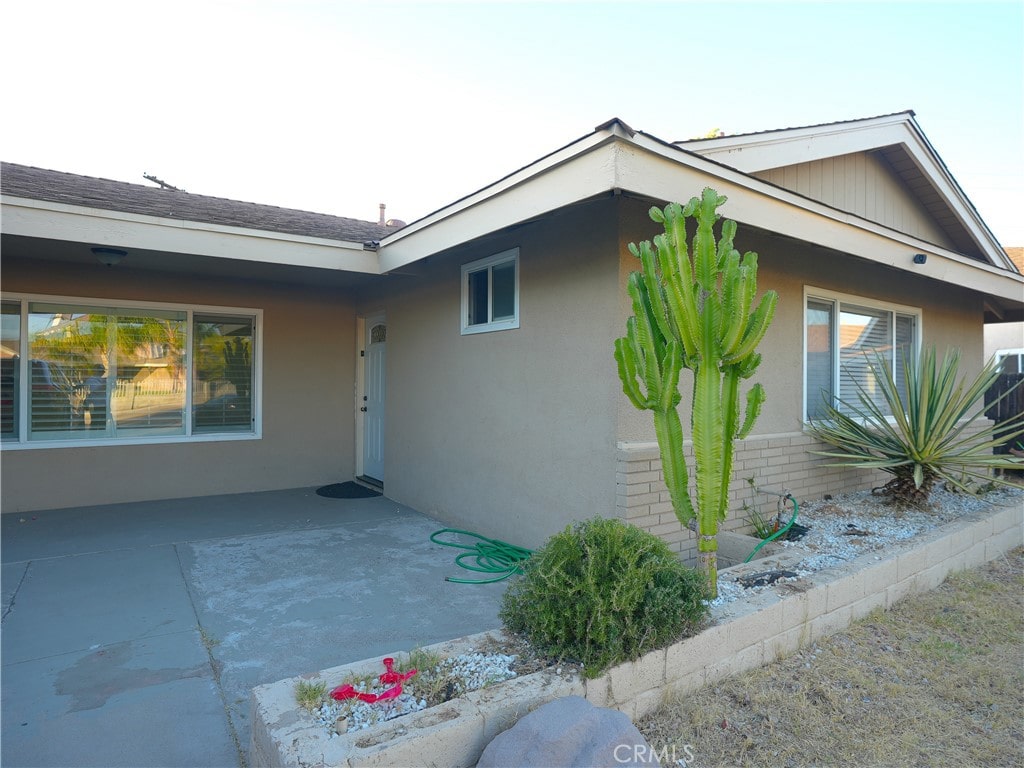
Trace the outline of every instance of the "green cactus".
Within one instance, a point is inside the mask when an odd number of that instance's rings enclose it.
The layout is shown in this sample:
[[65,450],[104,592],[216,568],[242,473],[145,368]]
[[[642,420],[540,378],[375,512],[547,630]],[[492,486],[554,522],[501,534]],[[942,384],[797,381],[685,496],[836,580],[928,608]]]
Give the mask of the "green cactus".
[[[726,518],[734,441],[748,436],[766,398],[761,384],[755,384],[747,391],[745,416],[740,423],[739,382],[752,376],[762,360],[756,350],[772,319],[778,298],[774,291],[767,291],[753,310],[757,284],[757,253],[749,252],[742,256],[733,246],[737,223],[725,219],[717,243],[713,228],[720,216],[716,211],[727,199],[708,187],[700,199],[694,197],[684,206],[677,203],[649,210],[651,218],[666,230],[650,241],[629,245],[630,251],[641,260],[642,271],[632,273],[627,281],[634,314],[628,319],[626,336],[615,341],[615,357],[624,392],[637,409],[653,411],[664,476],[676,514],[683,526],[698,522],[700,567],[707,572],[713,594],[717,595],[717,535],[719,522]],[[691,418],[695,468],[696,505],[691,501],[689,473],[683,453],[683,432],[677,408],[681,398],[678,388],[680,372],[684,367],[693,371],[694,382]],[[687,247],[687,223],[691,217],[697,221],[691,249]]]

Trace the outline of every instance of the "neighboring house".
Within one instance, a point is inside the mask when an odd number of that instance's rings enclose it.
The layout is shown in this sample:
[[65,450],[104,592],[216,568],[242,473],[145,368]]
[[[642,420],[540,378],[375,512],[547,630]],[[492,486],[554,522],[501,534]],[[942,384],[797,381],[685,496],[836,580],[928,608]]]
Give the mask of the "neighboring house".
[[[707,185],[729,196],[723,212],[740,223],[737,247],[760,253],[760,289],[780,292],[777,315],[762,346],[761,380],[769,397],[754,433],[737,452],[732,527],[743,525],[742,504],[774,505],[774,498],[754,494],[750,484],[789,489],[801,499],[870,486],[876,476],[822,466],[801,426],[823,394],[850,395],[857,372],[839,365],[846,352],[916,350],[923,344],[963,348],[968,374],[982,366],[983,323],[1024,319],[1024,281],[908,112],[860,120],[673,144],[631,129],[617,119],[490,185],[398,230],[364,222],[10,165],[2,166],[4,408],[2,499],[4,512],[318,485],[362,476],[382,482],[387,496],[451,523],[532,547],[576,518],[618,515],[658,533],[683,550],[693,542],[675,520],[661,482],[651,415],[636,411],[621,392],[611,351],[631,311],[624,282],[636,264],[625,245],[657,234],[647,209],[696,195]],[[74,403],[66,423],[62,393],[46,390],[43,367],[76,380],[85,366],[99,364],[110,405],[106,421],[79,428]],[[164,389],[140,397],[134,386],[148,361],[163,366]],[[44,329],[58,317],[78,322],[64,342],[45,342]]]
[[[1004,373],[1024,373],[1024,322],[1004,322],[985,325],[984,352],[986,360],[996,357],[1002,361]],[[1024,273],[1024,247],[1007,247],[1005,250],[1018,271]]]

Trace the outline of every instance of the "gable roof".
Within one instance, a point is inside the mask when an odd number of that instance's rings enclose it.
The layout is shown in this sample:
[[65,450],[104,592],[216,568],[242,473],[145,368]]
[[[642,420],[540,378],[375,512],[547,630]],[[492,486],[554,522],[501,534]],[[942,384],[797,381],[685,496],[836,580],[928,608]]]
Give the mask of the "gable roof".
[[1010,269],[1014,268],[995,237],[917,124],[912,109],[901,112],[860,119],[726,136],[677,141],[675,145],[749,174],[758,175],[765,171],[862,152],[877,153],[897,175],[931,218],[949,238],[959,252]]
[[4,162],[0,166],[0,193],[10,196],[120,212],[320,238],[356,242],[375,241],[399,228],[383,226],[374,222],[189,193],[181,191],[73,174]]
[[[451,248],[581,202],[607,195],[623,194],[650,201],[674,200],[710,184],[730,199],[729,216],[736,221],[921,277],[970,288],[983,296],[988,315],[1003,320],[1024,312],[1024,280],[914,123],[910,112],[862,120],[673,144],[632,128],[616,118],[499,180],[401,228],[387,228],[370,222],[196,195],[9,164],[2,165],[3,227],[4,234],[147,249],[162,252],[369,274],[387,274]],[[722,160],[753,168],[852,151],[850,147],[889,146],[904,142],[922,171],[955,212],[972,241],[971,250],[935,243],[771,182]],[[917,253],[930,257],[924,265],[911,258]],[[758,152],[774,159],[752,162]]]

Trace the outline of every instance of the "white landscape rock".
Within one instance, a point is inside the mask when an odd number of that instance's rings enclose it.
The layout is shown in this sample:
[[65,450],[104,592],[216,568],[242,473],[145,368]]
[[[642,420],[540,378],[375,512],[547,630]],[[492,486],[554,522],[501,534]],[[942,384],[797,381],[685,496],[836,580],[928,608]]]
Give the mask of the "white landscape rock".
[[[793,582],[823,570],[836,567],[873,551],[882,556],[890,549],[963,516],[997,508],[997,505],[1021,504],[1024,499],[1024,490],[1012,488],[1003,488],[982,496],[951,492],[943,488],[936,488],[931,495],[931,509],[898,509],[884,505],[879,496],[865,491],[805,504],[800,510],[797,522],[810,529],[803,537],[793,541],[781,540],[774,542],[775,552],[786,556],[787,569],[795,573],[793,577],[777,579],[777,585]],[[709,604],[713,607],[721,606],[750,595],[773,589],[770,585],[747,588],[727,576],[718,581],[718,597]],[[750,566],[757,568],[759,561],[751,561]]]

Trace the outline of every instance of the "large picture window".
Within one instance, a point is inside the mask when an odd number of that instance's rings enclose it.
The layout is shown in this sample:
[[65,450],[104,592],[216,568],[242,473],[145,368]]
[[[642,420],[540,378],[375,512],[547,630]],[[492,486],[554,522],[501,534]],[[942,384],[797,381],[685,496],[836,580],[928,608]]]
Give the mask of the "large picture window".
[[3,399],[0,411],[0,431],[5,442],[35,444],[62,441],[157,441],[227,433],[257,433],[256,343],[257,311],[205,310],[136,304],[104,305],[82,300],[31,300],[3,301]]
[[805,305],[805,415],[811,419],[824,417],[826,402],[843,408],[841,401],[857,404],[859,393],[864,393],[886,413],[888,409],[883,396],[876,390],[870,367],[879,356],[890,364],[898,390],[904,395],[903,371],[904,361],[919,353],[920,325],[920,310],[907,307],[888,306],[866,299],[832,294],[808,288]]
[[462,266],[462,294],[461,307],[462,321],[461,332],[465,334],[519,328],[519,310],[518,249],[513,249]]

